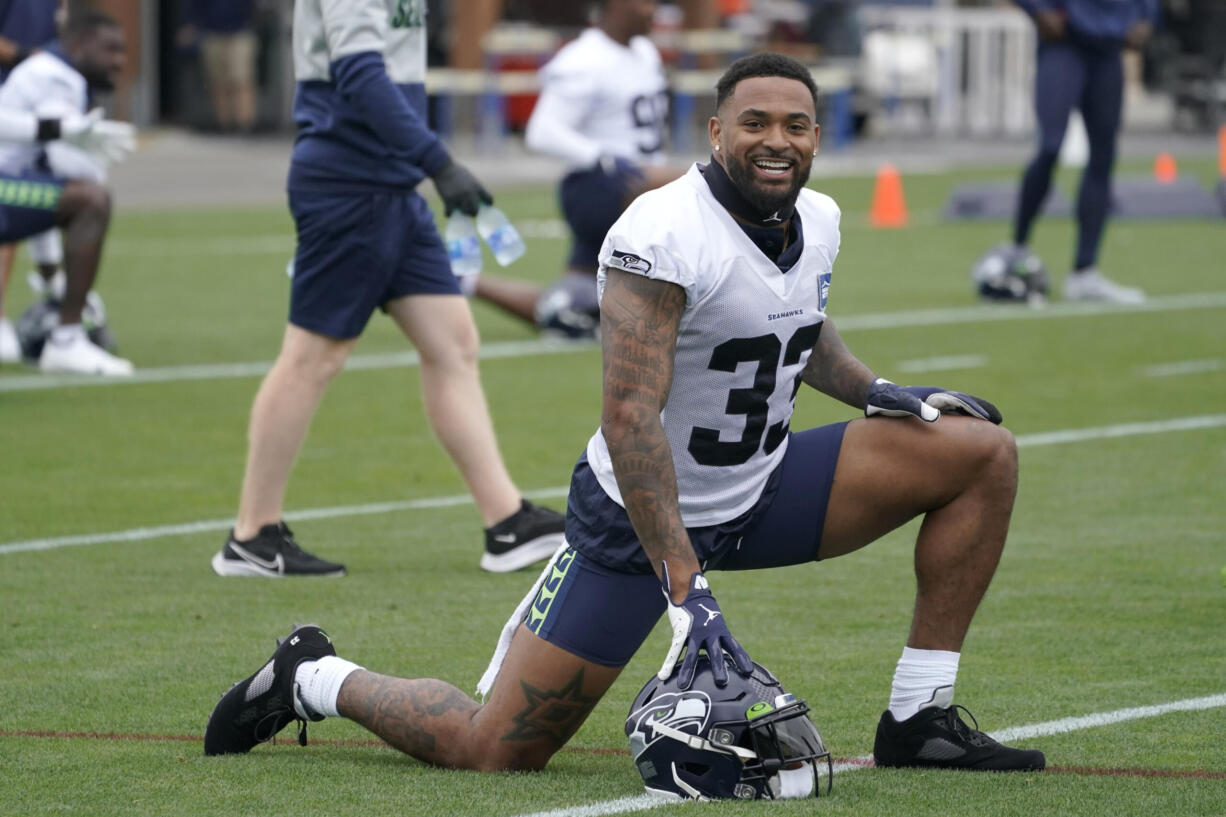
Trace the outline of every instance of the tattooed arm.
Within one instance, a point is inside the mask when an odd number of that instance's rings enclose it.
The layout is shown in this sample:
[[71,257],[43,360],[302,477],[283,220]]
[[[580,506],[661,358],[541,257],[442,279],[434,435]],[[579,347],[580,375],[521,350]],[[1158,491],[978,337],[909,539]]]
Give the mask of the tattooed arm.
[[603,402],[601,427],[611,455],[615,476],[628,514],[642,546],[657,573],[662,562],[668,562],[671,595],[676,603],[685,599],[692,574],[701,571],[680,514],[676,476],[671,450],[659,416],[670,391],[678,327],[687,299],[681,286],[610,268],[601,304],[601,324],[603,359]]
[[856,408],[864,409],[866,404],[866,392],[876,377],[871,370],[856,358],[845,345],[831,320],[827,319],[822,326],[818,340],[802,374],[802,381],[817,390]]

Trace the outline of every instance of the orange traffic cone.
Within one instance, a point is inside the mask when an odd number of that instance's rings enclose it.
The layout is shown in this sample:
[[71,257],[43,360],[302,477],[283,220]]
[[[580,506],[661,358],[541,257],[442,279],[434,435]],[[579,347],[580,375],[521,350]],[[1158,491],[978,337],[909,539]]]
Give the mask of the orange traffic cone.
[[1172,155],[1166,152],[1162,152],[1157,155],[1154,166],[1154,175],[1157,182],[1161,184],[1171,184],[1176,180],[1177,174],[1177,166],[1175,160]]
[[884,228],[896,228],[906,226],[908,218],[901,177],[898,170],[893,165],[885,164],[880,167],[876,180],[870,212],[870,223],[873,227]]

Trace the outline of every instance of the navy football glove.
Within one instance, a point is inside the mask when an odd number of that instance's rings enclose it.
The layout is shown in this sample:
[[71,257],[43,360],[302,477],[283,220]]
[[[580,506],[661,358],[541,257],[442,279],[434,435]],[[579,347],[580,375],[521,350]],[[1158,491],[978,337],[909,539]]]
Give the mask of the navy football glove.
[[727,683],[727,672],[720,654],[725,653],[732,657],[738,670],[747,677],[753,670],[753,662],[745,651],[730,634],[721,611],[710,590],[708,582],[700,572],[692,576],[688,595],[680,605],[674,604],[670,596],[667,566],[664,564],[662,581],[673,636],[670,649],[658,674],[659,680],[667,680],[674,670],[683,650],[684,656],[679,671],[678,682],[681,689],[688,689],[693,683],[699,651],[703,649],[707,653],[716,685],[723,688]]
[[458,210],[471,217],[475,217],[481,204],[493,204],[493,199],[491,195],[469,170],[453,161],[432,176],[434,183],[443,202],[445,214],[450,215],[453,211]]
[[866,396],[865,416],[879,415],[895,417],[915,416],[928,422],[935,422],[941,413],[959,413],[998,424],[1002,423],[1002,415],[994,405],[984,399],[963,393],[949,391],[935,387],[900,386],[878,377],[870,386]]

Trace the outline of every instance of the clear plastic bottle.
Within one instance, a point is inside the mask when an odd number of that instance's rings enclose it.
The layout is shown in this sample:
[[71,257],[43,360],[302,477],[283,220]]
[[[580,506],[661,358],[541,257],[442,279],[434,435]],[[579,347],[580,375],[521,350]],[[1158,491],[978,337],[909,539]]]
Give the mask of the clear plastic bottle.
[[526,250],[523,240],[513,225],[501,210],[489,205],[481,205],[476,218],[476,228],[480,235],[486,242],[498,263],[503,266],[507,266],[522,256]]
[[457,210],[449,217],[445,227],[444,238],[453,273],[463,282],[480,273],[482,264],[481,248],[476,228],[472,219]]

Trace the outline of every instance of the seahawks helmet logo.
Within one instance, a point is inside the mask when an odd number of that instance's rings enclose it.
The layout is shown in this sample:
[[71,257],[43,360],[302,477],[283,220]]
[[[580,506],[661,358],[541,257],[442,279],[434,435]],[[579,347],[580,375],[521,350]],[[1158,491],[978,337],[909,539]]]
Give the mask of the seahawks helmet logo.
[[710,697],[702,691],[692,690],[684,693],[664,693],[629,716],[635,727],[630,735],[632,752],[635,756],[661,736],[655,728],[656,724],[664,724],[675,729],[702,736],[706,731],[711,705]]

